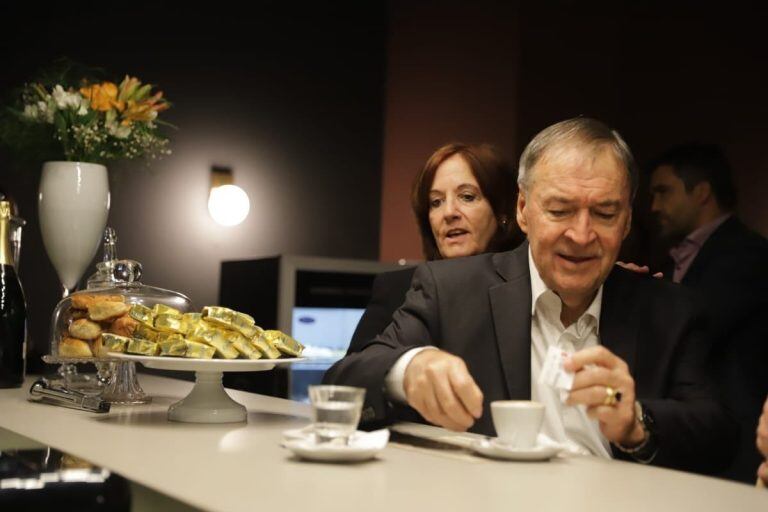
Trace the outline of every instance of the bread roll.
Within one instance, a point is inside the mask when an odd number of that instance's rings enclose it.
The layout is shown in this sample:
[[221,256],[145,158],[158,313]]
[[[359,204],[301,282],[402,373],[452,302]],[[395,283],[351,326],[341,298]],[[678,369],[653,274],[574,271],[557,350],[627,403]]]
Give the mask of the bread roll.
[[88,307],[89,319],[96,321],[101,321],[115,319],[127,313],[131,306],[121,302],[101,301],[91,303]]
[[93,357],[93,354],[89,345],[87,342],[79,339],[71,338],[64,338],[59,345],[59,356],[66,357]]
[[68,330],[71,337],[86,340],[92,340],[101,335],[102,331],[100,325],[87,319],[78,319],[71,323]]
[[139,324],[139,322],[127,315],[120,316],[112,322],[108,330],[111,333],[131,338],[136,328]]
[[83,318],[87,318],[88,314],[87,310],[71,309],[70,310],[70,314],[71,320],[77,320]]
[[98,336],[92,343],[92,352],[94,356],[99,357],[108,357],[109,351],[104,345],[102,336]]
[[70,306],[74,309],[87,310],[92,303],[97,302],[106,301],[111,302],[124,302],[125,300],[124,296],[120,295],[103,295],[80,293],[71,295],[72,301]]

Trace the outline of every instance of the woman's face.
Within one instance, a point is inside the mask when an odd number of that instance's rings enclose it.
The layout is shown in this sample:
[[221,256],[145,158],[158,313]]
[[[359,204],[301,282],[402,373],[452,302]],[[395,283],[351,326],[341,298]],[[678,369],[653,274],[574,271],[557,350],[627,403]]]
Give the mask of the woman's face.
[[463,158],[457,154],[444,161],[436,171],[429,195],[429,221],[437,247],[442,257],[447,259],[484,253],[498,226],[490,204],[483,194],[469,166]]

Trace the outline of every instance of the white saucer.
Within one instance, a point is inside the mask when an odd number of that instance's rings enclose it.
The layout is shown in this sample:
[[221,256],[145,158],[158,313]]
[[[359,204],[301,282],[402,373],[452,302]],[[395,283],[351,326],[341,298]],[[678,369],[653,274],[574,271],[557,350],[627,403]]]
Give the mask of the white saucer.
[[311,427],[285,431],[282,446],[289,450],[295,455],[302,459],[325,462],[357,462],[374,458],[386,445],[389,438],[389,431],[385,429],[372,432],[366,432],[356,431],[349,439],[349,444],[323,443],[317,444]]
[[496,440],[480,439],[471,444],[471,448],[477,453],[487,457],[498,459],[522,461],[540,461],[547,460],[558,454],[561,449],[555,446],[538,445],[534,447],[522,449],[514,448],[499,442]]

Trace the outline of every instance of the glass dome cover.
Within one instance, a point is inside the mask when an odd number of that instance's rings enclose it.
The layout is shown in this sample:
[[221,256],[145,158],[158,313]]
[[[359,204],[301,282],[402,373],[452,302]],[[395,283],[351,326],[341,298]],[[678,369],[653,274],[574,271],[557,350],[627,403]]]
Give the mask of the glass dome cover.
[[[104,297],[104,302],[108,300],[119,300],[128,305],[139,304],[152,308],[158,304],[163,304],[184,313],[192,310],[192,304],[189,298],[181,293],[140,283],[142,267],[139,262],[132,260],[114,260],[108,265],[100,264],[101,279],[89,281],[89,289],[76,292],[61,300],[54,310],[51,321],[50,344],[49,355],[42,357],[48,363],[115,361],[117,359],[105,357],[102,350],[93,350],[98,336],[95,330],[89,334],[73,333],[72,324],[78,320],[85,318],[89,320],[88,325],[93,329],[97,328],[92,324],[97,324],[102,333],[116,330],[115,321],[126,318],[130,321],[126,311],[117,317],[113,316],[101,320],[93,318],[89,310],[83,310],[81,304],[86,301],[99,302],[99,297]],[[63,356],[60,349],[61,343],[68,338],[86,342],[91,348],[93,356],[75,354],[69,349]]]

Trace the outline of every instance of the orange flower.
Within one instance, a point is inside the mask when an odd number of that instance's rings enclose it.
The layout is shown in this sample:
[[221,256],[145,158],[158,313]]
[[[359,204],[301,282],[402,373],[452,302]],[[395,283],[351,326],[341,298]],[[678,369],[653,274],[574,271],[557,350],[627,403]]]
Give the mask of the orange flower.
[[158,113],[170,107],[170,104],[162,98],[162,92],[159,92],[154,95],[141,101],[127,100],[127,106],[122,113],[121,125],[128,126],[134,121],[147,122],[152,121],[157,118]]
[[118,86],[111,82],[104,82],[100,84],[94,84],[88,87],[84,87],[80,89],[81,94],[90,101],[91,108],[96,110],[105,112],[114,108],[122,112],[125,108],[125,102],[118,100]]
[[130,99],[127,103],[127,108],[123,111],[121,124],[124,126],[128,126],[135,121],[141,121],[146,122],[154,120],[157,116],[157,113],[148,102],[142,102],[138,103]]

